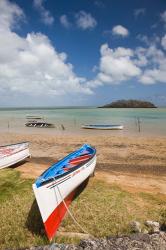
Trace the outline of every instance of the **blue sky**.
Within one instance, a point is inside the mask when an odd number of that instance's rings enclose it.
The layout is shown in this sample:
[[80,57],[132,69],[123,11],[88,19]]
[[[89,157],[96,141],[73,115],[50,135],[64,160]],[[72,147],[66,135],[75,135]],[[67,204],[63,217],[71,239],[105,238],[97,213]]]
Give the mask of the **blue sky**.
[[32,106],[101,105],[117,99],[124,99],[133,98],[150,100],[156,104],[166,106],[166,0],[137,0],[133,1],[107,0],[103,1],[99,0],[60,1],[52,0],[0,0],[0,106]]

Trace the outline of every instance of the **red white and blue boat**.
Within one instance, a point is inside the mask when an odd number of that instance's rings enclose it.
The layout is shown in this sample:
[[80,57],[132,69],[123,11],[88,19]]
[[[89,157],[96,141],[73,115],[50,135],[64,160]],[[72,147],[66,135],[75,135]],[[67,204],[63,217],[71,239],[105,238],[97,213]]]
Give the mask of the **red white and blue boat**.
[[86,144],[79,149],[65,157],[65,158],[54,164],[49,168],[37,179],[33,185],[33,188],[37,202],[42,218],[45,228],[46,233],[50,241],[54,237],[59,226],[70,204],[74,197],[78,187],[87,179],[93,174],[96,164],[96,149]]
[[22,161],[28,157],[30,157],[29,147],[29,143],[27,142],[20,142],[22,143],[12,144],[8,145],[0,146],[0,169],[8,167],[17,163],[21,161]]

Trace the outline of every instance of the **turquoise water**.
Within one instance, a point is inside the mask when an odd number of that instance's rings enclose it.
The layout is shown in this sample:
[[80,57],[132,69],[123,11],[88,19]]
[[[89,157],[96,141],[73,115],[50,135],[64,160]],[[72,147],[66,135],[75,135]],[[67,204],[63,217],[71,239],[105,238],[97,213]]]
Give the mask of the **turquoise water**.
[[[139,118],[141,123],[140,122],[141,134],[162,135],[166,136],[166,108],[148,109],[105,109],[88,107],[84,108],[33,108],[27,109],[19,108],[13,109],[0,109],[0,130],[3,131],[15,132],[40,133],[61,133],[62,129],[61,124],[65,127],[65,131],[62,133],[81,133],[85,134],[89,133],[93,134],[102,133],[113,134],[138,133],[138,127],[137,118]],[[25,127],[26,115],[35,115],[42,116],[45,121],[50,122],[55,124],[55,129],[33,128],[29,128]],[[124,125],[124,131],[89,131],[81,129],[82,124],[120,124]]]

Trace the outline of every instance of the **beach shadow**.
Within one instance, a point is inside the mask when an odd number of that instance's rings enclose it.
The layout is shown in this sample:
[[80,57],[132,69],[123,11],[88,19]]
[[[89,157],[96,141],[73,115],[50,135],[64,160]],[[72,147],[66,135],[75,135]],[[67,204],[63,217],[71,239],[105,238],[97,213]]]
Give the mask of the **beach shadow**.
[[89,178],[88,178],[78,186],[75,193],[73,201],[74,200],[84,191],[84,190],[88,184],[89,180]]
[[45,231],[43,223],[41,216],[36,200],[33,201],[33,202],[27,218],[25,225],[28,229],[28,230],[34,234],[38,235],[43,236],[45,235]]
[[28,162],[30,161],[27,159],[26,159],[22,161],[12,165],[13,166],[9,166],[9,168],[14,169],[18,167],[22,166]]
[[116,173],[116,171],[119,175],[119,173],[126,174],[128,173],[133,174],[152,174],[158,176],[160,176],[166,174],[166,169],[164,165],[153,165],[153,164],[145,166],[146,165],[136,164],[125,164],[117,163],[112,164],[106,163],[98,163],[96,169],[99,170],[109,172],[111,173],[112,172]]
[[52,157],[32,157],[31,159],[31,163],[44,164],[49,164],[50,165],[58,161],[59,160]]
[[[31,233],[42,236],[45,236],[45,231],[43,222],[41,216],[36,200],[33,201],[33,202],[27,218],[25,226],[26,226]],[[89,181],[89,178],[88,178],[76,188],[74,197],[73,198],[74,201],[83,191],[87,185]]]

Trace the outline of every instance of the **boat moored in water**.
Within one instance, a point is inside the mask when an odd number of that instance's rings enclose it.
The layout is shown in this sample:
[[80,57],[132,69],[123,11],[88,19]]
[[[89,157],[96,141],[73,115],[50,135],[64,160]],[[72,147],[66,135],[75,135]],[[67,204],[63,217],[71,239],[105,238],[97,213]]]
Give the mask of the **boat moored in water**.
[[106,130],[122,130],[124,128],[123,125],[82,125],[81,127],[85,129],[91,129]]
[[25,126],[30,127],[45,128],[54,128],[54,124],[45,122],[43,121],[44,122],[40,121],[41,122],[35,121],[27,121],[29,122],[25,123]]
[[36,115],[26,115],[26,119],[32,119],[39,120],[43,119],[43,117]]
[[28,157],[30,157],[29,147],[29,143],[27,142],[20,142],[22,143],[13,144],[2,146],[0,146],[0,169],[8,167],[17,163],[21,161],[22,161]]
[[37,179],[33,185],[33,188],[38,205],[42,218],[48,238],[51,240],[54,236],[70,204],[73,199],[78,187],[93,174],[95,168],[96,162],[96,149],[86,144],[79,149],[65,157],[65,158],[54,164],[48,169]]

